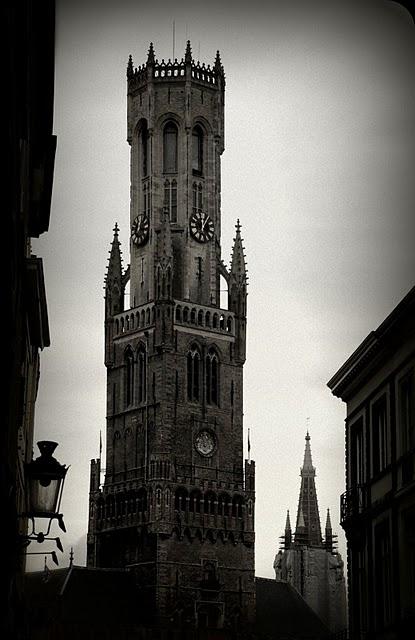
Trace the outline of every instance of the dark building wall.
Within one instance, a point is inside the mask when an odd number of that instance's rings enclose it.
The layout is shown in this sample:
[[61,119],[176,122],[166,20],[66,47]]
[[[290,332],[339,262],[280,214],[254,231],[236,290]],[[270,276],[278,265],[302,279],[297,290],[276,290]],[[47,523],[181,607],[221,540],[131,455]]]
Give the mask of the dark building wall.
[[415,606],[415,335],[413,319],[415,315],[415,288],[403,300],[377,329],[370,334],[328,384],[333,392],[347,403],[346,433],[346,491],[341,498],[341,522],[347,536],[350,629],[353,637],[369,634],[374,638],[405,638],[413,627]]
[[52,134],[54,82],[54,2],[47,0],[39,5],[29,0],[4,3],[2,7],[4,55],[2,61],[4,128],[5,158],[3,200],[3,228],[7,238],[2,250],[2,306],[6,339],[3,350],[5,407],[0,446],[0,497],[4,512],[2,532],[6,553],[4,559],[1,582],[6,605],[1,618],[2,637],[20,637],[24,623],[22,575],[24,568],[24,550],[19,539],[26,531],[26,522],[17,516],[25,512],[24,485],[24,464],[32,458],[34,413],[39,374],[39,351],[50,344],[42,263],[41,259],[31,255],[30,238],[36,237],[48,230],[56,138]]

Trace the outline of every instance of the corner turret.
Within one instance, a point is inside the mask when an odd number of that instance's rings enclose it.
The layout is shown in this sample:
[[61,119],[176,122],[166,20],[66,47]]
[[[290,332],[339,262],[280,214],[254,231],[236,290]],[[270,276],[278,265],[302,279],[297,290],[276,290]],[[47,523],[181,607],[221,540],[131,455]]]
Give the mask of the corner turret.
[[238,218],[236,226],[236,232],[231,259],[231,266],[229,274],[229,296],[228,305],[230,310],[234,312],[235,316],[235,358],[241,362],[245,362],[246,356],[246,323],[247,301],[247,273],[243,243],[241,235],[241,226]]

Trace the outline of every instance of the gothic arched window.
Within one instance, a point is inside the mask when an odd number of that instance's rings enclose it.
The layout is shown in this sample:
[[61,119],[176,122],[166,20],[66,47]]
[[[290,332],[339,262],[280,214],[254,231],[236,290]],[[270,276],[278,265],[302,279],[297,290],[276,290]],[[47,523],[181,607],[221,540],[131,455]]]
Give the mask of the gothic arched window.
[[165,126],[163,132],[163,163],[164,173],[177,173],[177,143],[178,133],[177,126],[172,122],[168,122]]
[[201,364],[200,352],[196,344],[192,344],[187,356],[187,392],[188,400],[193,401],[200,401],[200,362]]
[[128,348],[125,353],[124,357],[125,365],[125,401],[127,407],[133,403],[134,391],[134,357],[132,352],[130,348]]
[[140,345],[138,349],[137,357],[138,371],[138,402],[141,403],[146,400],[146,376],[147,372],[146,359],[146,351],[144,345]]
[[208,404],[212,404],[219,405],[219,360],[216,351],[212,348],[210,348],[206,357],[206,401]]
[[192,169],[194,174],[202,175],[203,171],[203,134],[202,129],[198,126],[194,126],[192,133]]

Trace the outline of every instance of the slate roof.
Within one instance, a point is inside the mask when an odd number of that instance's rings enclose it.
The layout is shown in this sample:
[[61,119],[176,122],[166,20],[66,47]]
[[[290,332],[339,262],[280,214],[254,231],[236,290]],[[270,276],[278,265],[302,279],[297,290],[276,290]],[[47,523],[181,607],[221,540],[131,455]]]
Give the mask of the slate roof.
[[[26,574],[26,594],[29,622],[33,631],[32,640],[47,637],[46,630],[54,630],[56,638],[73,637],[72,632],[92,627],[96,637],[105,630],[106,637],[129,638],[131,632],[137,631],[137,625],[144,622],[146,610],[145,604],[142,600],[142,593],[135,583],[133,573],[120,569],[96,569],[74,566],[69,568],[51,571],[46,575],[44,571]],[[256,578],[257,620],[254,637],[259,640],[325,640],[329,634],[328,630],[295,589],[288,584],[265,578]],[[66,628],[66,632],[58,631]]]
[[256,630],[261,640],[321,640],[329,636],[329,630],[296,590],[289,584],[272,579],[256,577]]

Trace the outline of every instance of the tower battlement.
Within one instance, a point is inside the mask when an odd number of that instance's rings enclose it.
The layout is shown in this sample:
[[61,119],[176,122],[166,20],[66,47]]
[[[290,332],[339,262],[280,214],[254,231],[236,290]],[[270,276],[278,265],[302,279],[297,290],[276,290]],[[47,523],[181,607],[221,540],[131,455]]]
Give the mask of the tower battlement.
[[180,59],[168,60],[163,59],[160,61],[154,57],[154,50],[151,42],[150,45],[147,62],[137,68],[133,66],[132,56],[130,55],[127,68],[128,88],[128,92],[132,93],[144,87],[150,82],[158,83],[165,82],[179,82],[187,80],[216,89],[224,88],[225,82],[225,76],[223,66],[220,60],[219,51],[217,52],[215,61],[213,65],[201,63],[193,58],[191,52],[190,41],[188,41],[184,57]]

